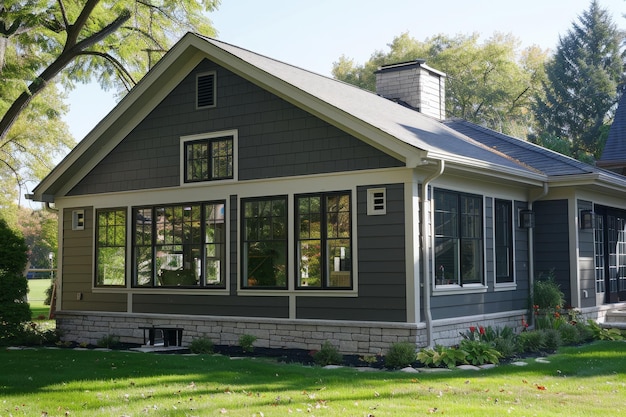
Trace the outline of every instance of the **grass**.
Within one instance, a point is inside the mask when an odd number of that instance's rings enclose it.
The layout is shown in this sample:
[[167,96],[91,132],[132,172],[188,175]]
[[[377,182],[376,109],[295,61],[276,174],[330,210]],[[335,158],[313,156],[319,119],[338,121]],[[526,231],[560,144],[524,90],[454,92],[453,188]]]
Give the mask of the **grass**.
[[0,351],[0,416],[36,415],[41,416],[250,416],[263,417],[293,415],[330,416],[414,416],[436,414],[456,416],[594,416],[621,415],[626,412],[626,343],[604,341],[578,347],[563,348],[545,364],[527,358],[528,366],[501,365],[492,370],[410,374],[398,372],[360,372],[353,368],[331,370],[315,367],[280,364],[269,360],[248,358],[236,360],[221,356],[200,356],[144,354],[121,351],[82,351],[54,349]]
[[49,306],[43,304],[46,297],[45,292],[50,285],[50,279],[32,279],[28,281],[29,292],[28,295],[28,301],[30,305],[32,319],[37,320],[41,317],[45,317],[47,320],[49,313]]

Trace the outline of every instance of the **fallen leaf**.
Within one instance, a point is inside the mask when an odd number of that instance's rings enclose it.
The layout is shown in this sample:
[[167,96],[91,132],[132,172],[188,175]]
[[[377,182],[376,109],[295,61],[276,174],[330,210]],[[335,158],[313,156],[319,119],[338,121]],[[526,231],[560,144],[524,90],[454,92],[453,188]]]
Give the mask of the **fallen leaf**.
[[537,389],[542,390],[546,390],[546,387],[542,385],[538,385],[536,384]]

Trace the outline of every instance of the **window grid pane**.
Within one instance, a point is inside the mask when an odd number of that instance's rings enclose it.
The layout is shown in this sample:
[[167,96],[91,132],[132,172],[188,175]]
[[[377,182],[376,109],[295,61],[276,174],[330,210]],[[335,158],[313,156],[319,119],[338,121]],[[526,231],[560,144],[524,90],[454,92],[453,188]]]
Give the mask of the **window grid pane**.
[[512,213],[512,203],[509,201],[499,200],[495,200],[495,214],[494,218],[495,230],[495,257],[496,283],[507,283],[514,282],[513,269],[513,236]]
[[126,282],[126,209],[116,209],[108,210],[98,210],[96,217],[96,231],[97,235],[96,242],[96,274],[95,278],[97,286],[124,286]]

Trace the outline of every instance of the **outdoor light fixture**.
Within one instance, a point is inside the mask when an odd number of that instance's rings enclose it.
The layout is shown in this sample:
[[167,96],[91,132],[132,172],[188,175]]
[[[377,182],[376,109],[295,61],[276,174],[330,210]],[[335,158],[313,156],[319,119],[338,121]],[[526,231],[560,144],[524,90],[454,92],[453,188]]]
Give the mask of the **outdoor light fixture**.
[[519,211],[519,227],[522,228],[526,229],[533,228],[535,223],[535,214],[532,210],[524,209]]
[[592,210],[582,210],[580,213],[580,229],[593,229],[594,226],[595,214]]

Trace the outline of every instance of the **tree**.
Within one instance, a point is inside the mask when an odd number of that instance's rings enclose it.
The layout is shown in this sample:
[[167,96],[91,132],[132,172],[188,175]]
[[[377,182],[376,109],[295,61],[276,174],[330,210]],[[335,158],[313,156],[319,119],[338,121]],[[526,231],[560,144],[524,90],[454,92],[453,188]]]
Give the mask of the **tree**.
[[612,21],[608,11],[600,7],[598,2],[593,0],[588,10],[582,13],[565,36],[560,38],[555,55],[546,65],[547,80],[543,83],[544,96],[537,99],[534,111],[539,124],[539,143],[569,142],[573,156],[583,161],[599,157],[602,150],[603,139],[607,130],[604,126],[612,117],[612,109],[617,102],[618,87],[623,78],[623,59],[619,48],[625,37]]
[[405,33],[393,39],[388,54],[377,50],[363,66],[355,66],[353,60],[343,56],[334,64],[333,74],[336,78],[370,90],[375,90],[375,71],[381,65],[414,60],[420,58],[426,60],[427,65],[446,73],[446,112],[448,117],[459,117],[507,133],[524,137],[532,125],[532,114],[530,110],[534,94],[539,88],[544,75],[543,64],[547,58],[547,52],[535,47],[519,50],[519,41],[513,35],[496,33],[491,37],[480,44],[478,34],[450,36],[441,34],[420,42]]
[[[53,116],[62,111],[63,106],[52,105],[44,100],[37,102],[36,99],[56,81],[66,89],[70,88],[77,82],[86,82],[95,77],[104,89],[115,87],[121,91],[130,89],[160,58],[185,31],[195,31],[210,35],[216,33],[204,13],[216,9],[220,0],[125,0],[121,1],[105,0],[4,0],[0,5],[0,116],[0,148],[9,143],[19,148],[24,142],[18,144],[14,138],[20,137],[32,144],[41,145],[41,139],[19,131],[20,120],[28,126],[30,118]],[[0,164],[19,177],[20,170],[14,159],[6,157],[9,151],[0,154]]]
[[23,273],[27,263],[27,247],[22,237],[14,231],[10,229],[4,220],[0,219],[0,252],[0,338],[11,336],[19,329],[22,324],[30,319],[30,309],[28,304],[25,300],[28,290],[27,281]]

